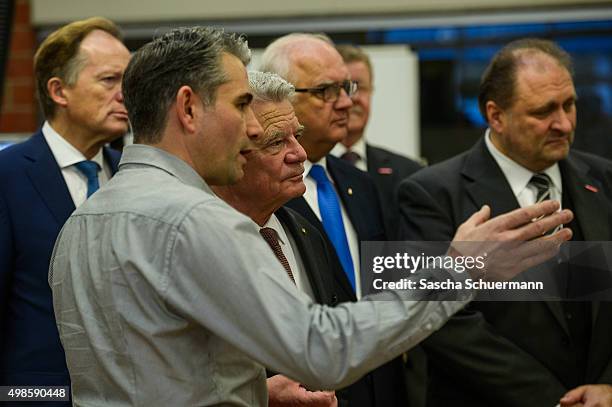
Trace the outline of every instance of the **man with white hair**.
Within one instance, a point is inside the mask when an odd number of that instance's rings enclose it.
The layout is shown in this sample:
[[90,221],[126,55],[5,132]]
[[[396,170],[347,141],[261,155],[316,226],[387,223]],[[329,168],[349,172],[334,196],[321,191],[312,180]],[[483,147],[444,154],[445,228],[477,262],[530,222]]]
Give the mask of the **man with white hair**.
[[[297,289],[305,293],[319,304],[336,305],[338,300],[333,281],[333,267],[340,267],[319,231],[295,211],[282,206],[291,199],[302,196],[305,190],[302,177],[306,155],[298,140],[304,130],[296,118],[291,102],[294,92],[293,86],[275,74],[251,71],[249,75],[249,86],[253,96],[252,106],[256,117],[263,128],[263,136],[255,141],[255,148],[246,156],[245,175],[240,181],[232,185],[212,187],[215,193],[236,209],[248,216],[256,223],[263,238],[276,256],[286,272],[279,274],[278,279],[290,279]],[[337,401],[333,391],[310,391],[291,379],[277,374],[268,378],[269,401],[272,406],[295,406],[325,407],[335,405]]]

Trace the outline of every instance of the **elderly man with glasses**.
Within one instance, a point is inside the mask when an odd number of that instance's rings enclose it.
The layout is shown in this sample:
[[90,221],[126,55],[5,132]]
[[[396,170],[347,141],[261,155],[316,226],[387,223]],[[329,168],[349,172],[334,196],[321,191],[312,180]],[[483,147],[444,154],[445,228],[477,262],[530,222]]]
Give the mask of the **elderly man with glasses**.
[[[361,241],[386,240],[380,204],[376,187],[371,179],[363,172],[344,161],[329,154],[333,147],[347,136],[349,111],[353,105],[351,98],[358,89],[341,57],[329,39],[320,35],[306,34],[291,34],[280,38],[269,45],[262,56],[261,70],[276,73],[294,85],[296,94],[293,104],[297,118],[305,128],[299,140],[307,155],[304,174],[305,194],[290,201],[287,206],[297,211],[318,228],[334,248],[341,265],[335,276],[339,301],[355,301],[361,297],[359,250]],[[367,375],[344,391],[337,392],[339,406],[346,402],[351,406],[404,406],[408,404],[401,358],[396,358]]]

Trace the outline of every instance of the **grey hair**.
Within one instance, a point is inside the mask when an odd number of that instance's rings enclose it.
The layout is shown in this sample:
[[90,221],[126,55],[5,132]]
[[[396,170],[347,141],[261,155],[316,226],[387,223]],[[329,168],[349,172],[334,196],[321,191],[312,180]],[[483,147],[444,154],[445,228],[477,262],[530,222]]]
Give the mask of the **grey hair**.
[[295,94],[294,86],[275,73],[256,71],[249,71],[248,76],[250,89],[255,99],[258,100],[279,103],[285,101],[291,102]]
[[235,56],[246,66],[250,61],[251,53],[244,37],[235,34],[225,33],[222,29],[207,27],[184,27],[172,30],[148,43],[135,52],[128,65],[123,78],[123,91],[125,103],[133,129],[135,142],[153,144],[160,141],[166,124],[168,110],[175,101],[178,90],[183,86],[190,86],[203,100],[206,105],[214,104],[218,87],[228,80],[221,62],[221,57],[225,53]]
[[333,47],[334,44],[330,37],[323,33],[293,33],[278,38],[268,45],[261,57],[259,70],[265,72],[272,72],[276,73],[288,81],[293,82],[290,70],[292,56],[294,52],[301,48],[300,42],[304,40],[317,40],[322,41]]

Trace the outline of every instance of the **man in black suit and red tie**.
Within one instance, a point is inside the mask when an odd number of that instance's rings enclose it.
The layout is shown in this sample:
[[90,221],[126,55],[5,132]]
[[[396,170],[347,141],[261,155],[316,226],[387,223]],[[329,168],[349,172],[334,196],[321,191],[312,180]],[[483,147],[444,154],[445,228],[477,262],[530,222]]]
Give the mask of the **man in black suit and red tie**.
[[370,116],[370,108],[374,86],[373,70],[370,58],[362,49],[351,45],[339,45],[335,47],[342,57],[351,75],[351,79],[357,82],[358,90],[352,97],[353,105],[350,111],[347,136],[333,148],[332,154],[351,163],[371,176],[379,190],[387,235],[390,240],[396,240],[399,222],[399,212],[397,198],[397,190],[401,181],[422,168],[422,165],[412,159],[368,143],[365,137],[365,132]]
[[[612,228],[612,162],[592,155],[570,150],[576,124],[576,93],[573,82],[571,61],[568,54],[551,41],[536,39],[522,39],[508,44],[493,57],[481,80],[479,98],[480,110],[490,126],[483,138],[470,150],[456,157],[418,172],[401,185],[399,198],[403,224],[403,238],[409,240],[447,241],[469,214],[484,204],[490,205],[493,217],[540,200],[552,198],[574,212],[575,218],[568,226],[573,232],[573,240],[610,241]],[[428,406],[555,406],[567,391],[582,384],[612,383],[612,307],[610,302],[537,302],[473,302],[422,344],[428,355],[431,377]],[[584,282],[585,275],[575,268],[566,273],[558,273],[557,278],[570,291]]]
[[[335,306],[339,299],[335,291],[332,269],[340,267],[333,250],[329,247],[319,231],[298,213],[283,206],[288,201],[302,196],[306,188],[303,181],[304,163],[307,155],[298,140],[303,130],[295,115],[290,99],[294,95],[293,86],[275,74],[251,71],[249,75],[249,84],[253,97],[252,108],[263,130],[262,135],[256,138],[256,148],[247,155],[247,162],[244,169],[245,176],[236,184],[212,187],[216,194],[236,209],[250,217],[285,269],[286,274],[277,277],[291,279],[298,290],[305,292],[316,302]],[[276,406],[332,407],[338,405],[333,391],[310,391],[285,376],[269,374],[268,382],[269,404]]]
[[[355,301],[361,297],[360,266],[360,242],[386,240],[386,235],[376,186],[367,174],[341,159],[329,154],[333,147],[346,137],[350,109],[353,105],[351,98],[356,90],[356,83],[350,80],[350,74],[341,57],[330,40],[326,36],[307,34],[290,34],[276,40],[268,46],[262,56],[260,70],[276,73],[294,85],[296,93],[293,104],[297,118],[305,128],[299,140],[307,155],[305,163],[304,180],[306,191],[303,197],[294,199],[286,205],[298,212],[318,228],[334,249],[341,266],[334,275],[339,301]],[[339,406],[406,406],[407,400],[402,362],[401,358],[396,358],[367,375],[351,386],[337,392]]]

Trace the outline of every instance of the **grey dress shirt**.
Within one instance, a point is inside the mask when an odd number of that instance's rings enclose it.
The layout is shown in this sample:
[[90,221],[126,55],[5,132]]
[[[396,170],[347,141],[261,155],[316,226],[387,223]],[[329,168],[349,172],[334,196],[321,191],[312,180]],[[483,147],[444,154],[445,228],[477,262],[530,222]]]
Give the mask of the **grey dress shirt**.
[[460,301],[403,302],[401,292],[387,292],[333,308],[314,304],[308,296],[296,290],[289,278],[278,279],[284,271],[250,220],[219,199],[191,167],[174,156],[150,146],[134,145],[125,148],[118,174],[69,218],[55,245],[49,278],[53,293],[55,314],[72,381],[73,403],[78,406],[206,406],[210,405],[267,406],[265,366],[315,389],[342,388],[411,347],[438,328],[465,303]]

